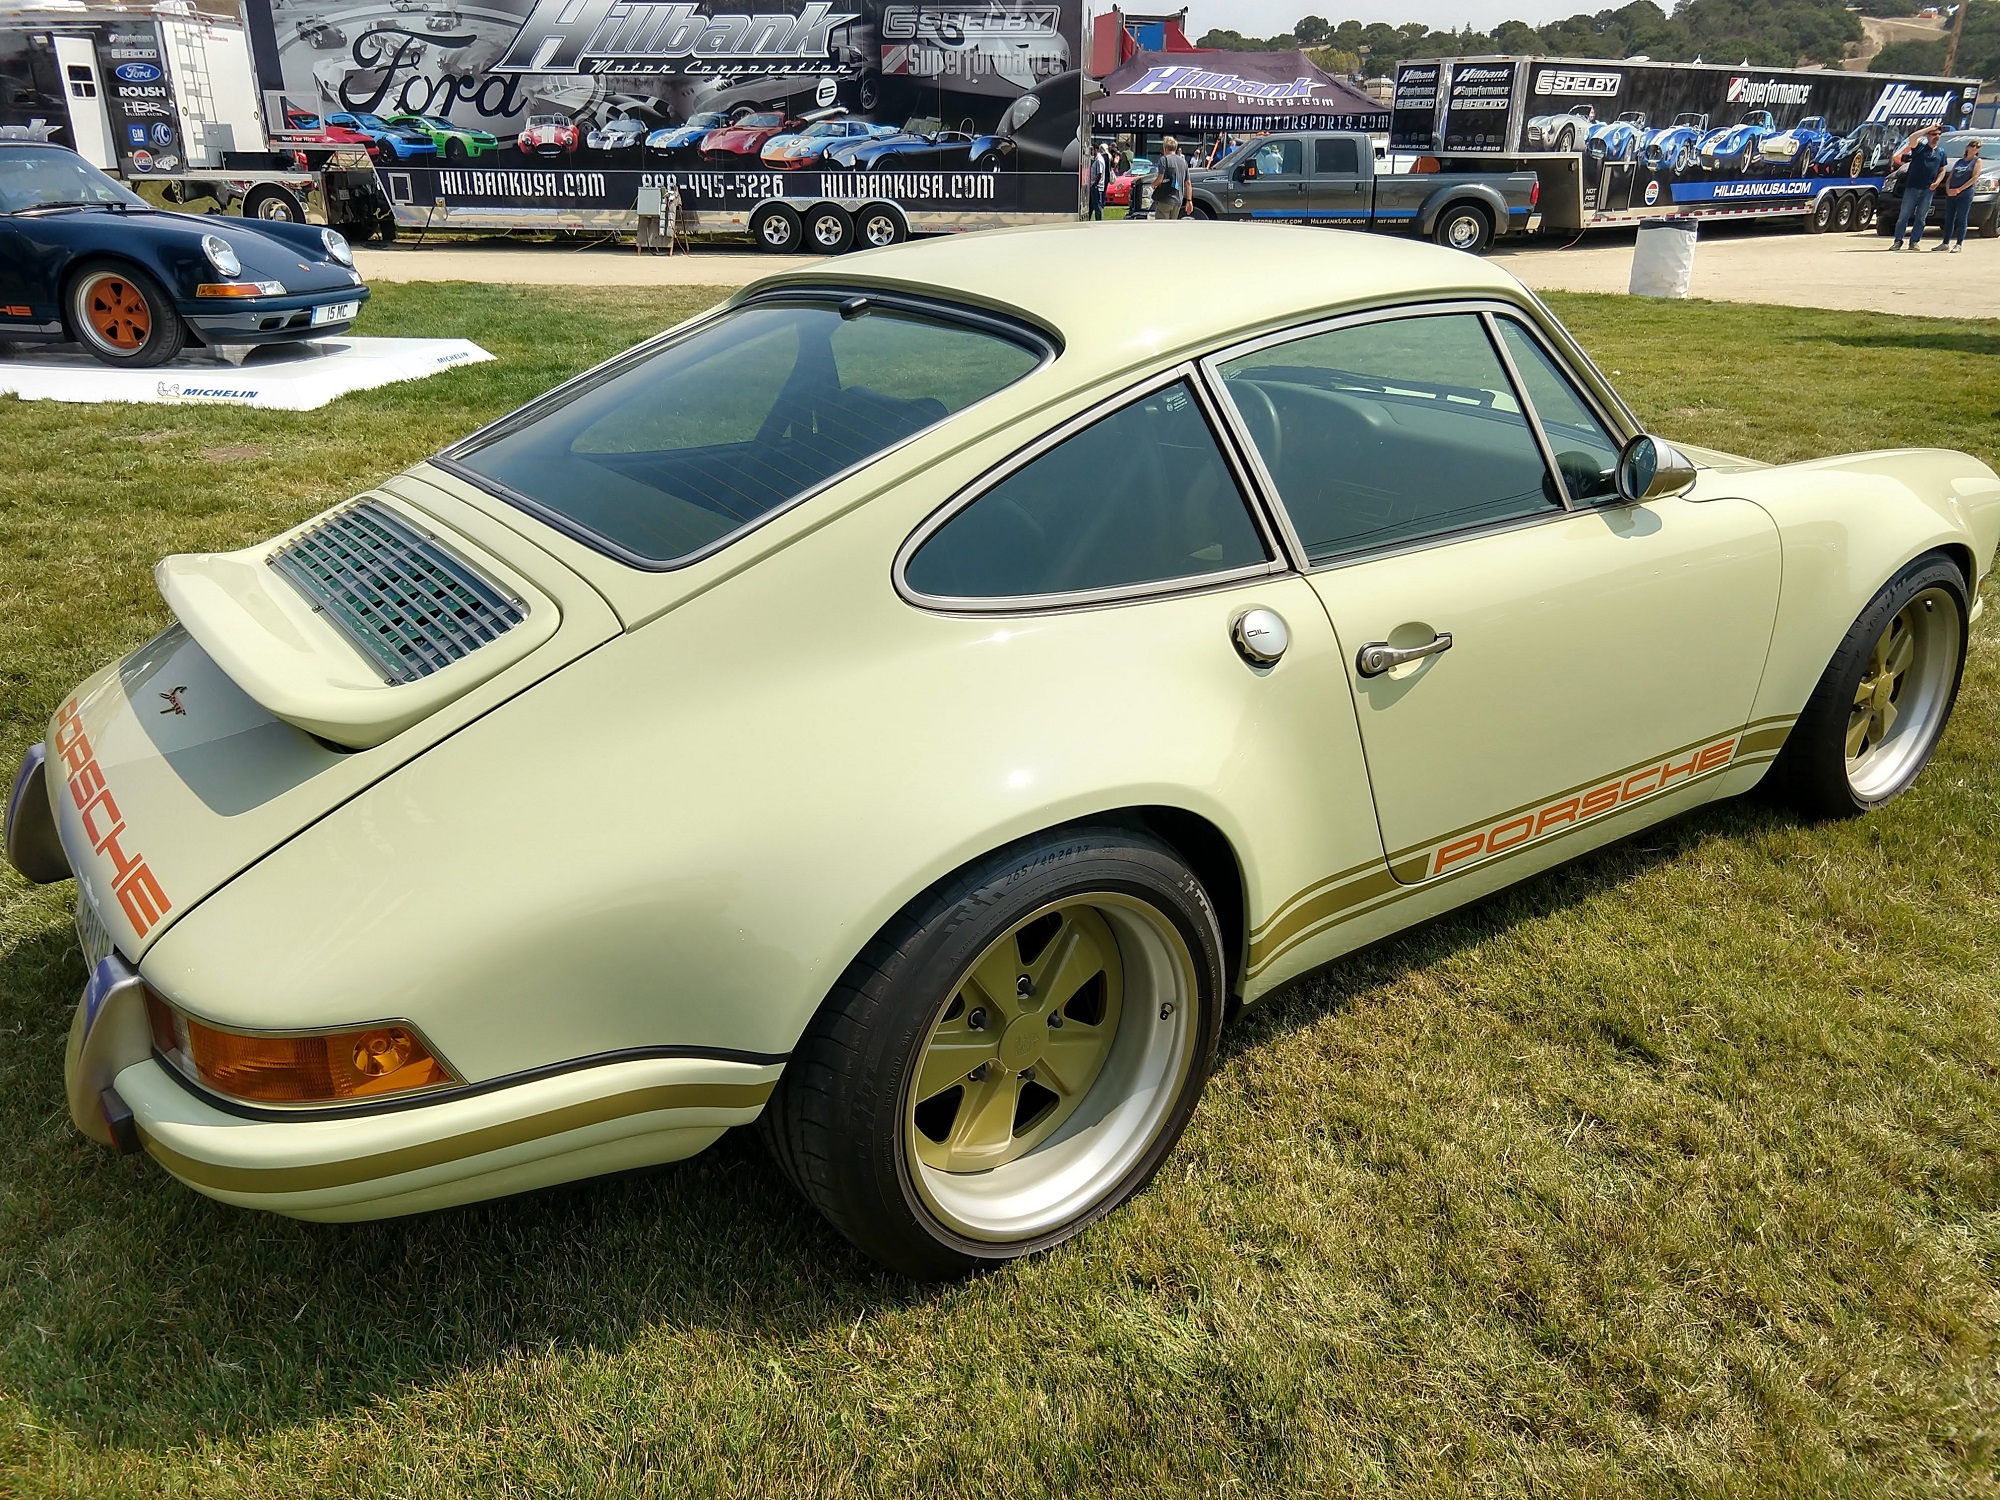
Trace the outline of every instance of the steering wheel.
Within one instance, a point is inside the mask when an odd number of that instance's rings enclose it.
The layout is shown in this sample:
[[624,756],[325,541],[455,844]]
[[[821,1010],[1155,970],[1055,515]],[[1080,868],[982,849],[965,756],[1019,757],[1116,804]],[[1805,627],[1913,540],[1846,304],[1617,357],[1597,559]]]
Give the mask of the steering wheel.
[[1274,403],[1268,392],[1253,380],[1229,383],[1230,393],[1237,398],[1238,409],[1263,460],[1265,467],[1275,480],[1282,466],[1283,456],[1282,424]]

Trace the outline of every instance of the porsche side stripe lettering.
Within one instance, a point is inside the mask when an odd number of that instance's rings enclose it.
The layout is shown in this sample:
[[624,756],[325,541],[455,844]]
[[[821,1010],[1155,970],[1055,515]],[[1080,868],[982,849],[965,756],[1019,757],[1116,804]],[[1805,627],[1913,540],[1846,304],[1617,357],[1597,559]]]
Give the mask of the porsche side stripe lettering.
[[386,1178],[495,1151],[625,1117],[679,1109],[755,1109],[766,1102],[776,1082],[736,1084],[704,1083],[661,1085],[579,1103],[422,1144],[344,1160],[288,1166],[259,1167],[222,1165],[184,1157],[141,1128],[142,1145],[168,1170],[185,1181],[225,1191],[275,1194],[336,1188]]
[[54,746],[68,774],[68,791],[80,817],[82,830],[93,851],[111,859],[114,893],[138,937],[143,938],[173,906],[141,852],[127,850],[128,831],[85,732],[77,700],[72,696],[57,714]]
[[1796,716],[1786,715],[1758,721],[1758,731],[1683,747],[1670,754],[1568,790],[1546,802],[1510,812],[1493,821],[1403,853],[1422,856],[1414,860],[1400,855],[1394,872],[1383,862],[1327,878],[1290,897],[1251,937],[1248,970],[1254,976],[1298,944],[1339,921],[1351,920],[1446,881],[1569,832],[1614,810],[1730,767],[1764,764],[1774,759]]

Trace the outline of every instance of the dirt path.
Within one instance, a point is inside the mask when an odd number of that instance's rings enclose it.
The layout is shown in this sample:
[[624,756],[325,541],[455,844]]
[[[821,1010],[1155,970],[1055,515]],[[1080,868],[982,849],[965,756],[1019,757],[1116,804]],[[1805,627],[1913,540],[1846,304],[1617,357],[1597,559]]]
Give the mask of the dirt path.
[[1844,61],[1841,66],[1845,71],[1866,72],[1870,62],[1887,46],[1897,42],[1934,40],[1945,32],[1946,22],[1941,19],[1860,17],[1866,37],[1857,53]]
[[[1696,252],[1693,294],[1715,300],[1851,310],[2000,318],[2000,240],[1971,240],[1960,255],[1890,254],[1887,240],[1873,233],[1813,236],[1796,225],[1705,225]],[[491,246],[399,247],[357,249],[361,272],[371,282],[470,281],[532,285],[662,286],[740,286],[782,269],[828,263],[818,257],[778,257],[744,249],[702,248],[676,255],[637,255],[628,247]],[[1635,233],[1628,230],[1592,234],[1572,249],[1548,243],[1496,252],[1491,258],[1535,289],[1624,293],[1629,283]]]

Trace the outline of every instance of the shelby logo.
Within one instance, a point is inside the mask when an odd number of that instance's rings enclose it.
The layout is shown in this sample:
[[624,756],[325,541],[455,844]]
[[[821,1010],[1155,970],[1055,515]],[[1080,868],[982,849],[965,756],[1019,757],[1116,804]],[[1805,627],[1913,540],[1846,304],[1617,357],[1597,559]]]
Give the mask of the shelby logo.
[[919,40],[953,48],[982,40],[1013,41],[1029,38],[1056,37],[1061,13],[1056,6],[1030,6],[1018,11],[1003,10],[995,6],[950,7],[942,8],[925,5],[892,5],[885,8],[882,18],[882,36],[891,41]]
[[1956,96],[1955,92],[1931,93],[1916,87],[1900,84],[1886,85],[1864,123],[1915,122],[1944,121]]
[[1231,74],[1205,71],[1194,67],[1169,66],[1152,68],[1125,92],[1135,94],[1173,94],[1228,95],[1239,99],[1278,102],[1313,99],[1316,80],[1300,77],[1289,83],[1270,83],[1250,80]]
[[1534,92],[1540,96],[1612,97],[1619,93],[1623,78],[1618,73],[1569,70],[1548,70],[1537,75]]
[[[497,74],[675,72],[714,73],[827,71],[831,60],[830,32],[858,19],[858,13],[835,13],[831,5],[817,0],[797,14],[711,14],[693,3],[621,3],[617,0],[539,0],[490,72]],[[796,65],[807,61],[819,65],[807,70]]]
[[1732,77],[1729,82],[1727,96],[1728,102],[1748,106],[1799,105],[1807,103],[1813,86],[1807,84],[1770,80],[1760,80],[1748,77]]

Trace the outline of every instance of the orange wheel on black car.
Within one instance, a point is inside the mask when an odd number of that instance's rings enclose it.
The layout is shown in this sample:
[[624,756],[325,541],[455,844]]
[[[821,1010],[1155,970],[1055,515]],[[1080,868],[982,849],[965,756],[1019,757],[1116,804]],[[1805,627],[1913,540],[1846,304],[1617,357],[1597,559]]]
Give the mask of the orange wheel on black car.
[[112,262],[94,262],[80,268],[71,283],[68,309],[72,334],[94,357],[107,364],[123,367],[149,367],[170,360],[181,348],[186,334],[181,319],[157,281],[136,267]]

